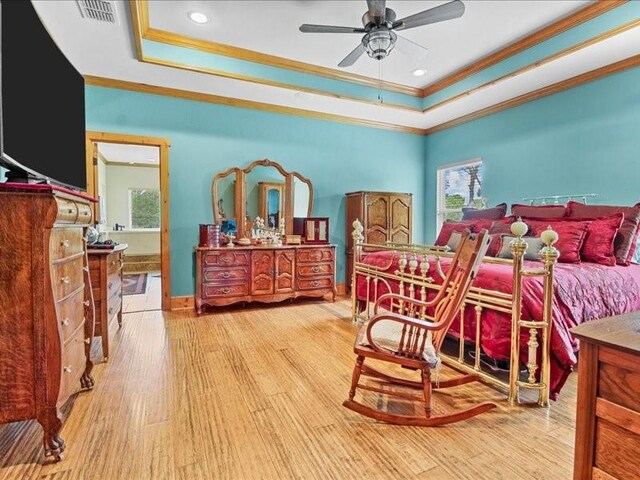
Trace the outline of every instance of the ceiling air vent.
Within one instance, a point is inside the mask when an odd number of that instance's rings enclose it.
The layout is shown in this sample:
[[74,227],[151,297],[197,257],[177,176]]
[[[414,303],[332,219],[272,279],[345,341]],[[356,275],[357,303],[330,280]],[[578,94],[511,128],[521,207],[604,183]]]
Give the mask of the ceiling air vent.
[[116,24],[118,23],[118,19],[115,4],[112,0],[77,0],[77,3],[84,18]]

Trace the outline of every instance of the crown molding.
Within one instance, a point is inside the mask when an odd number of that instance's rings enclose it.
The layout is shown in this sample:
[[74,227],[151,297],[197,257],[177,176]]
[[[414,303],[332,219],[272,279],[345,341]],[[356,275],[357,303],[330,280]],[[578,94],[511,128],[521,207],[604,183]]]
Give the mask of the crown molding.
[[428,135],[435,133],[473,121],[526,103],[588,83],[595,80],[633,68],[640,66],[640,54],[623,60],[582,74],[514,98],[458,118],[427,129],[425,133]]
[[184,99],[203,102],[257,110],[341,123],[405,133],[422,135],[426,132],[424,129],[352,117],[308,110],[241,99],[171,88],[94,76],[85,76],[85,85],[105,87]]
[[592,19],[624,4],[630,0],[598,0],[573,13],[558,20],[547,26],[542,28],[491,54],[480,59],[465,67],[426,87],[422,91],[422,96],[426,97],[444,89],[472,75],[490,67],[506,59],[553,37],[580,24]]

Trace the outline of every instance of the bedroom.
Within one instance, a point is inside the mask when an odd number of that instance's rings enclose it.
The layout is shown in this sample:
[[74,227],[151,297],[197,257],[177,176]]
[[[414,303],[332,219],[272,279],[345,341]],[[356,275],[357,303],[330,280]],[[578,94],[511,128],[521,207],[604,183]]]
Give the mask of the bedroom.
[[[368,3],[358,2],[105,2],[115,15],[115,23],[83,17],[77,2],[33,1],[33,5],[52,38],[83,77],[88,157],[76,161],[91,172],[91,142],[154,144],[160,151],[162,309],[122,315],[122,324],[106,321],[112,352],[104,363],[94,340],[92,390],[78,387],[60,409],[59,436],[65,440],[64,460],[55,463],[59,442],[43,443],[43,428],[28,414],[18,420],[4,409],[0,429],[0,478],[282,478],[346,478],[362,474],[375,477],[495,478],[572,478],[574,467],[578,373],[570,373],[558,397],[547,407],[510,406],[504,386],[480,382],[434,393],[435,410],[447,411],[476,402],[491,401],[499,407],[462,422],[436,428],[386,425],[344,408],[356,358],[352,347],[360,326],[353,323],[347,248],[353,231],[346,194],[360,191],[411,194],[409,220],[394,242],[433,245],[440,232],[439,200],[447,193],[437,179],[455,165],[482,161],[480,203],[489,207],[526,203],[523,199],[543,198],[549,203],[573,202],[631,208],[639,202],[635,186],[640,175],[638,131],[640,124],[640,5],[635,1],[464,2],[464,15],[397,34],[421,45],[403,53],[400,42],[381,63],[365,54],[350,68],[336,66],[359,42],[363,34],[305,34],[298,29],[302,23],[359,26]],[[252,187],[250,165],[261,158],[276,162],[284,172],[278,182],[265,175],[264,182],[283,184],[285,233],[293,233],[293,171],[311,182],[310,217],[328,218],[328,243],[274,246],[270,251],[331,251],[332,259],[308,268],[334,268],[325,275],[311,277],[316,298],[288,300],[300,292],[294,286],[267,303],[230,291],[232,306],[209,305],[197,314],[199,225],[223,221],[211,184],[216,176],[232,169],[233,195],[222,202],[226,218],[249,218],[253,225],[237,222],[234,243],[255,231],[254,205],[246,205]],[[386,2],[402,18],[446,2]],[[388,412],[405,411],[413,406],[371,391],[363,395]],[[508,372],[526,370],[529,330],[523,332],[520,364],[511,370],[500,355],[500,381],[508,383]],[[615,478],[632,478],[638,465],[632,459],[606,474]],[[561,262],[556,265],[555,288],[567,286],[563,271],[587,265]],[[606,292],[608,299],[633,291],[630,282]],[[426,254],[433,269],[439,250],[407,251],[407,256]],[[537,390],[522,388],[522,404],[537,402]],[[635,452],[633,426],[619,447]],[[1,340],[6,343],[12,321],[4,316]],[[15,358],[2,357],[3,372],[13,372]],[[640,267],[617,265],[601,270],[631,272]],[[475,346],[472,338],[462,347],[468,362]],[[616,451],[611,447],[594,460],[607,461]],[[12,232],[2,224],[0,249]],[[191,13],[201,13],[208,21],[194,24]],[[226,253],[255,247],[219,247]],[[21,311],[12,296],[3,305]],[[455,337],[443,347],[458,351]],[[92,195],[89,177],[81,189]],[[264,14],[245,18],[253,7]],[[416,283],[414,293],[419,300],[422,283]],[[442,367],[443,380],[454,370]],[[590,212],[577,218],[604,216]]]

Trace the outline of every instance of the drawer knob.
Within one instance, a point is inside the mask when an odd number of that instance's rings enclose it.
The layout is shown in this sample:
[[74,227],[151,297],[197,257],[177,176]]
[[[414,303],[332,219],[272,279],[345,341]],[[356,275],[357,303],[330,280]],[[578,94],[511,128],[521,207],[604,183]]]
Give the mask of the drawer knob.
[[108,289],[111,289],[112,285],[113,287],[113,282],[109,282],[108,285]]
[[85,341],[85,344],[89,345],[91,342],[91,338],[85,338],[84,343]]
[[69,247],[70,243],[68,239],[67,241],[66,239],[62,241],[61,242],[61,246],[66,248]]
[[91,306],[90,305],[90,301],[88,300],[86,300],[82,303],[87,307]]
[[220,274],[221,277],[227,279],[231,277],[231,273],[229,271],[225,271]]
[[63,369],[65,373],[69,373],[68,374],[72,373],[73,370],[71,366],[65,366]]
[[68,276],[66,276],[61,278],[61,282],[64,284],[69,284],[70,282],[70,277]]
[[74,212],[74,210],[70,208],[69,207],[68,212],[69,214],[73,214]]
[[113,306],[111,306],[108,311],[108,312],[110,315],[113,311]]
[[315,281],[313,281],[312,284],[313,287],[317,287],[321,286],[321,282],[317,280]]
[[62,325],[67,326],[70,324],[69,320],[67,319],[65,319],[61,321]]
[[231,292],[231,288],[227,287],[224,287],[220,289],[220,292],[223,294],[227,294]]
[[320,267],[318,266],[313,266],[311,269],[313,273],[317,273],[320,272]]

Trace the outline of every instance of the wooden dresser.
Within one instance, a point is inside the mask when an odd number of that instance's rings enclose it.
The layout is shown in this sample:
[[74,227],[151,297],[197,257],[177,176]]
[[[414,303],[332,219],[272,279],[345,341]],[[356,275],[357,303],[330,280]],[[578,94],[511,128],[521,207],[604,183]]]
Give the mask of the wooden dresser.
[[93,331],[93,319],[94,315],[83,228],[91,224],[92,214],[90,199],[65,190],[45,185],[30,185],[0,184],[0,308],[0,423],[37,419],[44,429],[43,439],[45,455],[60,459],[66,445],[59,435],[62,425],[61,407],[79,388],[93,388],[89,352]]
[[104,361],[109,358],[109,325],[116,317],[119,327],[122,323],[122,281],[124,257],[124,252],[127,248],[127,244],[119,244],[113,250],[99,249],[88,249],[89,266],[93,295],[95,302],[95,337],[100,336]]
[[345,227],[346,263],[346,283],[350,288],[353,266],[353,240],[351,235],[353,230],[352,223],[358,218],[364,227],[364,243],[375,244],[384,244],[385,242],[412,243],[412,194],[408,193],[376,192],[360,191],[346,194],[346,223]]
[[210,248],[206,247],[196,247],[196,286],[195,301],[198,314],[200,314],[203,306],[221,306],[241,302],[277,302],[292,298],[303,297],[321,297],[330,293],[335,301],[336,290],[335,275],[335,247],[331,245],[301,245],[297,246],[246,246]]
[[578,373],[578,388],[574,472],[574,480],[632,480],[640,477],[640,311],[587,323],[572,329],[572,333],[581,340]]

